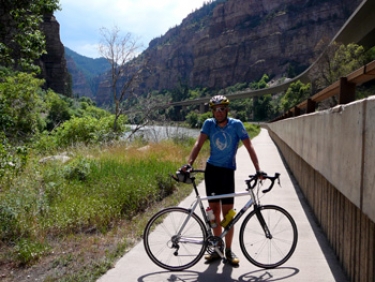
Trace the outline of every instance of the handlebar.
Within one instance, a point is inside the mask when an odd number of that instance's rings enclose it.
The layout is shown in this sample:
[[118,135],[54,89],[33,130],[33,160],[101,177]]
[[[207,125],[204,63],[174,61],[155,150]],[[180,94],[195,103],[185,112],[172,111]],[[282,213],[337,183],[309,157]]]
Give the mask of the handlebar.
[[275,176],[269,176],[265,173],[263,173],[259,175],[257,174],[253,175],[249,175],[249,178],[251,179],[245,180],[245,181],[248,187],[248,189],[254,189],[258,182],[258,180],[262,180],[267,179],[271,181],[271,182],[270,186],[266,189],[262,190],[263,193],[268,193],[273,188],[275,180],[278,180],[278,184],[280,185],[280,173],[275,173]]
[[203,173],[206,171],[204,170],[190,168],[187,172],[183,172],[181,169],[177,171],[176,171],[175,175],[170,175],[172,178],[178,182],[181,182],[189,184],[193,183],[193,181],[195,178],[190,174],[195,173]]
[[[278,180],[278,184],[280,185],[280,173],[275,173],[275,175],[273,176],[268,176],[266,173],[262,172],[254,175],[249,175],[249,179],[245,180],[246,183],[248,187],[248,191],[250,189],[256,188],[255,187],[260,179],[260,181],[267,179],[271,181],[271,182],[270,186],[266,189],[262,190],[263,193],[267,193],[270,192],[273,187],[276,180]],[[187,172],[184,172],[180,170],[176,171],[176,175],[170,175],[172,178],[178,182],[181,182],[189,184],[194,183],[192,182],[196,179],[190,174],[199,173],[203,173],[206,171],[199,169],[195,169],[191,167]]]

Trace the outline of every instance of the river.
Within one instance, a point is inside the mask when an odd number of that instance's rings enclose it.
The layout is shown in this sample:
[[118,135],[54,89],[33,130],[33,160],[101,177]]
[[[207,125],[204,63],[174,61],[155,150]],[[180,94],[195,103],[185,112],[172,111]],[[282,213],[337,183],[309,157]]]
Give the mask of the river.
[[[156,143],[166,139],[172,139],[177,138],[190,137],[197,138],[200,131],[200,129],[194,129],[182,127],[174,126],[167,126],[152,125],[150,126],[145,126],[137,130],[130,138],[142,138],[147,141]],[[127,132],[124,136],[125,139],[129,138],[132,132]],[[132,126],[133,131],[137,126]]]

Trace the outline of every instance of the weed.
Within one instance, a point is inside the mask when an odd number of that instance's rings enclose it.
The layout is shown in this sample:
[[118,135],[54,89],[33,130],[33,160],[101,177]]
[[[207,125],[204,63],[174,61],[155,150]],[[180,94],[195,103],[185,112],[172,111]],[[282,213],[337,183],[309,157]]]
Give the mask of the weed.
[[49,250],[49,247],[40,242],[34,241],[30,239],[22,239],[16,243],[14,250],[17,260],[21,265],[28,265],[33,262],[37,260]]

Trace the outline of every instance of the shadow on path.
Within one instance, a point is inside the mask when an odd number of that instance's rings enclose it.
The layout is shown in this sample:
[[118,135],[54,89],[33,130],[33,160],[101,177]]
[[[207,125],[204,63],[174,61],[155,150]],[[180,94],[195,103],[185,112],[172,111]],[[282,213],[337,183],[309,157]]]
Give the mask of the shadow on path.
[[178,272],[163,271],[146,274],[138,278],[137,282],[149,282],[153,281],[164,282],[202,282],[213,281],[238,282],[260,282],[283,281],[288,281],[289,278],[298,274],[299,270],[295,268],[287,267],[282,267],[268,270],[266,269],[257,270],[245,273],[238,278],[233,278],[232,273],[233,267],[227,264],[223,264],[219,262],[209,264],[208,268],[204,272],[190,271],[189,270]]

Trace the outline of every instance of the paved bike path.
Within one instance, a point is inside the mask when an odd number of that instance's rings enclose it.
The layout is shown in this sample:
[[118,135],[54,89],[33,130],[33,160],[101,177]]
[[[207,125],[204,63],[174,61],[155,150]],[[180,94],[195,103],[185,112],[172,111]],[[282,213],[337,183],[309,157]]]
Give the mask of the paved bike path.
[[[227,282],[270,281],[298,281],[331,282],[335,281],[344,282],[348,281],[345,275],[322,232],[315,222],[309,209],[299,189],[290,176],[275,145],[270,138],[267,130],[262,129],[261,133],[252,141],[258,156],[262,169],[271,175],[276,172],[281,173],[281,188],[276,184],[271,192],[262,196],[261,204],[274,204],[285,208],[295,219],[299,233],[299,240],[294,254],[285,264],[275,269],[267,270],[259,268],[248,262],[241,252],[238,236],[241,222],[236,223],[234,240],[232,249],[241,260],[238,268],[218,261],[205,265],[204,258],[193,267],[184,271],[176,272],[167,271],[155,265],[148,257],[144,249],[142,240],[136,245],[117,262],[115,266],[96,282],[162,282],[181,281],[198,282],[223,281]],[[255,171],[246,150],[243,146],[239,148],[237,156],[236,191],[243,191],[245,187],[244,179]],[[234,206],[241,208],[247,201],[249,197],[236,197]],[[195,196],[192,194],[179,204],[184,207],[189,207]],[[205,196],[204,183],[200,183],[198,187],[201,194]]]

